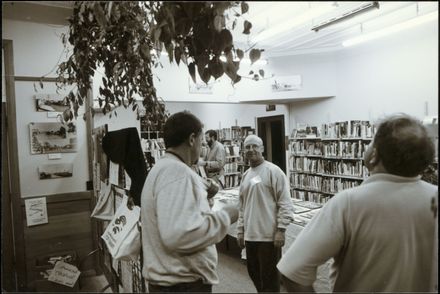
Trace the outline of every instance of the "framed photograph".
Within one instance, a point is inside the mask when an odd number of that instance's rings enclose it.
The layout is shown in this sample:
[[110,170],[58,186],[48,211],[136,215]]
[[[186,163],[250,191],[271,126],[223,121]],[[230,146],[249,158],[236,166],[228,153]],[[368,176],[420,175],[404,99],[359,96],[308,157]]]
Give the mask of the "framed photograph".
[[73,164],[64,164],[60,163],[62,164],[48,164],[42,165],[38,167],[39,178],[40,180],[49,179],[72,177],[73,175]]
[[195,82],[191,79],[193,78],[188,78],[189,89],[189,93],[194,94],[213,94],[213,83],[209,84],[203,83],[205,82],[201,82],[193,83]]
[[301,75],[294,75],[290,76],[281,76],[275,77],[272,79],[271,86],[272,92],[277,92],[290,91],[301,90],[302,88],[302,80]]
[[72,153],[77,152],[77,138],[76,125],[73,123],[63,124],[58,122],[42,123],[36,123],[32,122],[30,125],[30,146],[31,154],[65,153]]
[[35,95],[36,105],[36,110],[39,112],[62,112],[68,108],[69,104],[66,98],[56,94],[38,94],[40,95]]

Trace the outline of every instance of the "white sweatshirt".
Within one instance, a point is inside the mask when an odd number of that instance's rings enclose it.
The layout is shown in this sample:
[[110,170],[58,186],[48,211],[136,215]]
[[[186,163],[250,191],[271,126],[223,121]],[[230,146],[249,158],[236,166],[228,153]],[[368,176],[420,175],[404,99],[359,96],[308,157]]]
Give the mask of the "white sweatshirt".
[[291,200],[289,187],[287,178],[283,171],[276,165],[265,160],[263,163],[254,168],[249,168],[243,175],[242,181],[239,192],[239,216],[237,224],[237,233],[244,233],[244,239],[247,241],[273,241],[277,227],[285,229],[293,219],[293,206]]
[[218,284],[218,277],[216,272],[217,262],[217,253],[215,245],[225,237],[231,223],[229,215],[223,210],[212,212],[208,203],[206,190],[200,176],[174,155],[167,153],[151,170],[145,182],[142,193],[141,204],[142,239],[144,257],[143,276],[150,283],[163,286],[170,286],[177,283],[192,282],[202,278],[205,284]]

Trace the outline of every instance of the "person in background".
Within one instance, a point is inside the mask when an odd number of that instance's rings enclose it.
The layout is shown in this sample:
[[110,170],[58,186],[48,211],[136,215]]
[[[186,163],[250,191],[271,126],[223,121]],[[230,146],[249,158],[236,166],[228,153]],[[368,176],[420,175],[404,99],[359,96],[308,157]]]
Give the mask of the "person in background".
[[226,152],[224,146],[217,139],[217,132],[213,130],[209,130],[205,132],[205,138],[207,143],[209,147],[209,151],[206,157],[206,160],[201,159],[198,161],[198,165],[204,167],[208,178],[209,178],[217,182],[222,188],[224,187],[223,178],[224,174],[224,170],[223,168],[226,162]]
[[166,147],[166,154],[153,167],[147,177],[142,191],[141,202],[142,246],[144,252],[142,273],[148,284],[149,292],[212,292],[212,285],[218,283],[217,269],[217,253],[215,245],[225,237],[231,224],[237,220],[238,212],[236,207],[226,205],[223,209],[213,212],[208,205],[206,185],[202,182],[202,178],[190,168],[198,160],[203,137],[202,124],[199,119],[187,111],[176,113],[169,117],[164,126],[164,139]]
[[433,268],[437,269],[437,259],[433,259],[436,244],[437,201],[438,187],[422,181],[419,175],[433,161],[434,149],[425,129],[419,121],[405,114],[396,114],[386,118],[378,127],[375,137],[365,152],[364,161],[371,175],[359,186],[339,192],[330,200],[302,231],[277,265],[283,276],[283,281],[289,292],[308,292],[313,291],[312,283],[316,280],[317,267],[331,258],[334,259],[330,275],[334,292],[423,292],[434,291],[430,288]]
[[264,148],[262,139],[255,135],[248,135],[244,142],[245,156],[249,161],[250,167],[243,175],[239,191],[239,216],[237,224],[237,241],[240,248],[246,248],[247,270],[258,292],[280,292],[280,278],[276,265],[281,256],[281,249],[285,242],[285,230],[293,219],[293,209],[287,177],[279,167],[265,160],[262,154]]

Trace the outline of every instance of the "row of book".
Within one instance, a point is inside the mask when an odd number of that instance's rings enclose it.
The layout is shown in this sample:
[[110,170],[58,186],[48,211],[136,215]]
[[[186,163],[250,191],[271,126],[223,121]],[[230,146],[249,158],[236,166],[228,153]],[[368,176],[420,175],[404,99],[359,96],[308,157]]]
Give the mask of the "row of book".
[[244,140],[245,137],[250,134],[254,134],[256,130],[252,128],[247,126],[243,127],[235,126],[231,126],[233,127],[218,129],[217,131],[218,137],[217,135],[219,141],[230,140]]
[[322,145],[322,150],[323,155],[328,157],[335,156],[339,157],[358,158],[363,158],[365,152],[369,144],[368,142],[359,141],[353,142],[345,142],[339,141],[341,142],[328,142]]
[[296,128],[293,131],[291,135],[295,138],[314,138],[318,137],[325,138],[373,138],[375,131],[375,127],[370,121],[356,120],[347,121],[335,122],[326,124],[322,124],[321,127],[315,126],[310,126],[306,124],[302,123],[298,123]]
[[359,161],[339,161],[327,160],[323,159],[318,161],[318,172],[326,174],[347,176],[362,177],[368,175],[368,170],[363,164],[363,162]]
[[165,144],[163,138],[153,139],[147,139],[141,138],[141,147],[144,153],[145,152],[156,150],[165,150]]
[[289,145],[289,150],[291,154],[296,155],[303,155],[316,156],[321,155],[325,157],[334,157],[357,158],[363,158],[365,151],[367,148],[369,143],[361,140],[352,142],[350,141],[338,141],[340,142],[327,141],[323,142],[319,141],[302,141],[291,141]]
[[311,141],[302,140],[298,141],[291,141],[289,145],[289,149],[290,153],[308,155],[322,155],[322,142],[320,141]]
[[240,148],[239,144],[234,144],[230,145],[224,145],[226,156],[240,156]]
[[238,174],[234,175],[226,175],[224,176],[225,182],[225,187],[223,188],[231,188],[239,186],[240,182],[240,179]]
[[331,197],[331,195],[319,193],[319,192],[304,191],[292,189],[291,192],[291,197],[295,199],[298,199],[304,201],[311,201],[317,203],[323,204],[327,202]]
[[238,172],[238,166],[239,168],[238,162],[229,162],[231,163],[227,163],[224,165],[224,169],[225,173],[231,173]]
[[358,186],[360,184],[359,181],[354,181],[350,179],[339,178],[325,177],[317,175],[301,174],[290,174],[290,184],[293,189],[307,190],[313,192],[317,192],[333,194],[346,189]]
[[324,138],[373,138],[375,131],[375,126],[368,121],[356,120],[347,121],[337,122],[327,124],[323,124],[321,128],[321,137]]
[[314,173],[339,176],[366,177],[368,174],[368,170],[365,166],[362,161],[337,161],[326,159],[317,158],[299,157],[295,157],[293,156],[289,158],[289,166],[293,173],[303,172]]

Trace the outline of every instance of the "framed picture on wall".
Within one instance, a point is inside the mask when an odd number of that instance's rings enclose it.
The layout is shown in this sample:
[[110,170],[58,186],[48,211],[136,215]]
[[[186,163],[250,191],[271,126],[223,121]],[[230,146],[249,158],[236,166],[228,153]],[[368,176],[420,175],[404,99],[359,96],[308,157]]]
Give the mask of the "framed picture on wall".
[[213,94],[213,83],[209,84],[207,84],[201,81],[202,82],[193,83],[195,82],[191,79],[193,78],[188,78],[189,92],[191,94]]
[[63,97],[57,94],[38,94],[36,95],[35,96],[36,106],[36,110],[39,112],[62,112],[68,108],[69,104],[66,97]]
[[72,177],[73,175],[73,164],[68,164],[62,163],[60,164],[48,164],[42,165],[38,167],[39,178],[40,180],[49,179]]
[[272,78],[271,82],[271,86],[272,92],[277,92],[290,91],[301,90],[302,88],[302,80],[301,75],[293,75],[289,76],[279,76]]
[[33,122],[29,124],[30,128],[30,146],[31,154],[65,153],[77,152],[77,138],[76,125],[73,123],[63,124],[58,122],[42,123],[35,123]]

